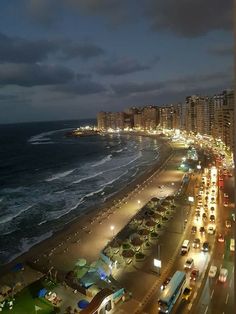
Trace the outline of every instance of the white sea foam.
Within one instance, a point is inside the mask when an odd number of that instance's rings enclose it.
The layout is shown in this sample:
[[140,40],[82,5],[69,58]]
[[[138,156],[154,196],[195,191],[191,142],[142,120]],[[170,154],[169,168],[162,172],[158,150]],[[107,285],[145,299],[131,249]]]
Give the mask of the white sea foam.
[[45,233],[42,235],[38,237],[34,237],[29,239],[30,238],[25,238],[21,239],[20,243],[19,252],[11,256],[11,258],[6,262],[10,262],[19,256],[28,251],[29,251],[30,248],[36,244],[41,242],[46,239],[52,236],[53,232],[52,231],[48,231],[50,232]]
[[4,217],[0,217],[0,224],[3,224],[11,221],[15,218],[19,216],[23,213],[27,211],[31,208],[32,208],[34,204],[33,204],[31,205],[30,205],[25,208],[23,208],[19,211],[15,213],[3,216]]
[[47,220],[44,220],[38,223],[39,226],[47,222]]
[[[35,142],[39,142],[47,140],[49,140],[51,139],[46,136],[50,135],[51,135],[58,132],[69,130],[73,129],[71,128],[67,128],[63,129],[60,129],[54,130],[47,132],[43,132],[37,135],[32,136],[32,137],[27,141],[31,143]],[[46,137],[46,140],[45,138]]]
[[100,186],[104,186],[105,187],[110,185],[116,181],[120,179],[120,178],[128,173],[128,170],[127,170],[119,176],[115,178],[110,181],[103,184]]
[[67,176],[76,170],[76,168],[74,169],[63,172],[53,175],[44,181],[50,182]]
[[30,144],[35,145],[44,145],[53,144],[56,142],[50,141],[46,142],[33,142]]
[[92,165],[91,167],[96,167],[101,165],[111,160],[112,159],[112,155],[110,153],[109,155],[105,157],[101,160]]
[[123,151],[125,149],[121,149],[114,151],[114,153],[119,153]]
[[90,179],[98,176],[103,174],[103,172],[99,172],[97,173],[96,173],[92,175],[90,175],[86,177],[84,177],[72,182],[72,184],[76,184]]

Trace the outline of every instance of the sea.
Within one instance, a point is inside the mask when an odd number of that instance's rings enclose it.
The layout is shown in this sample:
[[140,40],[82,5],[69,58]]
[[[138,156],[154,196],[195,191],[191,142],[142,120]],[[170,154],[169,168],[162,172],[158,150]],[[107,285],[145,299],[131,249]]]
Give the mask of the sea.
[[62,228],[75,218],[85,214],[94,205],[98,206],[135,179],[139,175],[143,174],[145,170],[158,161],[165,147],[162,142],[155,138],[128,134],[112,134],[73,138],[65,136],[65,133],[80,126],[95,125],[96,120],[74,120],[68,121],[41,122],[0,125],[0,264],[5,264],[25,252],[36,243],[40,242]]

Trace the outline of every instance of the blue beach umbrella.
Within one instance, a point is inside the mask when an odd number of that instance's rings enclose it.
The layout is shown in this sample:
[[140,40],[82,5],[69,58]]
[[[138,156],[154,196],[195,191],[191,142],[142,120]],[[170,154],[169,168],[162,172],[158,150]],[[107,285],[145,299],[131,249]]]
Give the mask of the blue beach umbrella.
[[47,289],[43,288],[44,289],[40,289],[38,293],[38,297],[45,297],[45,296],[47,293]]
[[22,270],[24,268],[22,263],[17,263],[12,269],[12,271],[16,272]]
[[78,302],[78,307],[81,309],[85,309],[89,304],[89,302],[87,300],[83,299]]

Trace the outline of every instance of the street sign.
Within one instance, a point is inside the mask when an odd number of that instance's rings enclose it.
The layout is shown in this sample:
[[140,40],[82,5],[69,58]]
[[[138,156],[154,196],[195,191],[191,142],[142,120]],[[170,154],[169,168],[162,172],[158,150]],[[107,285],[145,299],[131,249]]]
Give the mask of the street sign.
[[161,260],[155,259],[154,260],[154,266],[160,268],[161,268]]

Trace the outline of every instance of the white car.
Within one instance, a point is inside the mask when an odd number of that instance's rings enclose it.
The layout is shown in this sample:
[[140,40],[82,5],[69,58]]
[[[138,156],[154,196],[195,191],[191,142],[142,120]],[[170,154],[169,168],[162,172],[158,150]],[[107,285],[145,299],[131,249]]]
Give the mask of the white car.
[[221,268],[219,276],[219,278],[218,278],[220,282],[224,283],[225,282],[226,282],[228,274],[228,270],[225,268]]
[[209,274],[208,272],[209,277],[210,277],[214,278],[216,274],[217,270],[217,267],[213,265],[210,267]]
[[184,268],[192,269],[191,268],[193,267],[194,263],[194,262],[193,258],[188,258],[185,263]]
[[211,225],[212,226],[208,226],[207,233],[213,235],[215,232],[215,228]]

